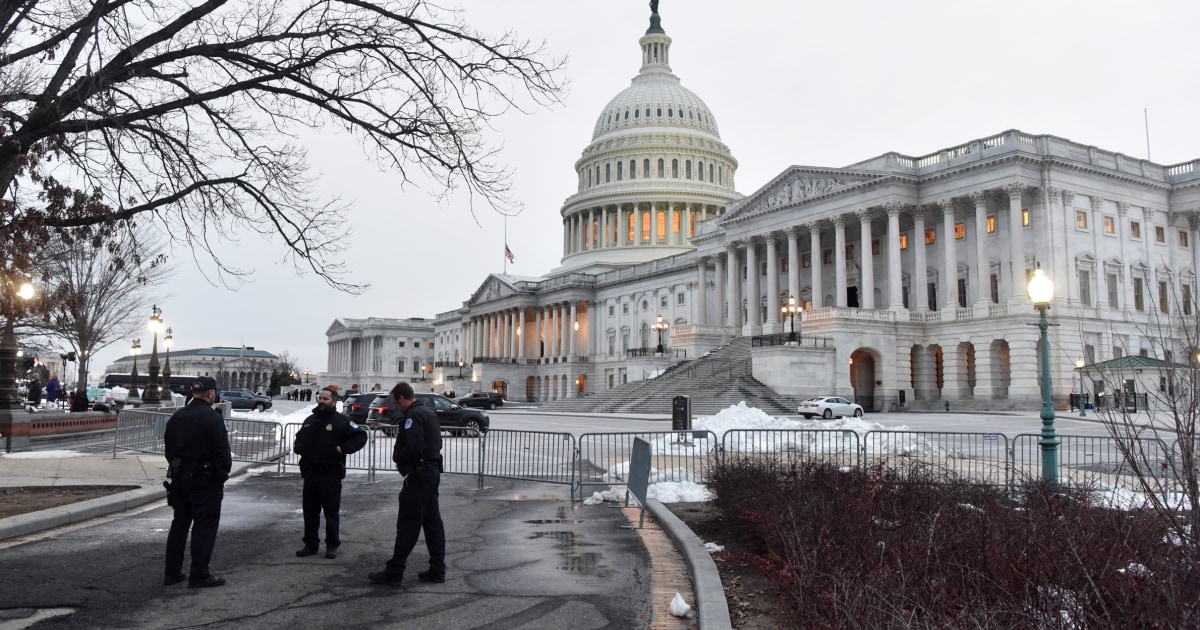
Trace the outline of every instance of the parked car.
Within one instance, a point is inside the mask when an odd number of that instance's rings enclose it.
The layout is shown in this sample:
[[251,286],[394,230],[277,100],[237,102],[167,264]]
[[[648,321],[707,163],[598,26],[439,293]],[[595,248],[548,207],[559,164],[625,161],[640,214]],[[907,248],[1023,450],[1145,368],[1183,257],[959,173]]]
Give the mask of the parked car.
[[272,406],[272,400],[265,396],[259,396],[245,389],[237,389],[235,390],[223,390],[219,392],[219,399],[222,401],[230,401],[232,409],[248,410],[251,409],[262,411]]
[[859,405],[851,402],[847,399],[835,396],[817,396],[800,403],[798,410],[806,419],[811,419],[814,415],[819,415],[826,419],[834,417],[841,417],[852,416],[858,418],[863,416],[863,408]]
[[463,407],[474,407],[492,409],[502,406],[505,402],[501,394],[494,392],[476,392],[464,397],[460,398],[456,400],[457,404]]
[[[417,393],[415,404],[422,404],[435,410],[442,430],[452,435],[477,436],[488,431],[491,421],[485,412],[464,408],[444,396],[430,393]],[[374,423],[387,435],[395,435],[398,431],[398,416],[391,410],[392,402],[387,396],[376,399],[371,405],[368,416],[368,423]]]
[[381,391],[371,391],[373,392],[360,393],[350,396],[343,402],[343,413],[353,421],[359,424],[367,424],[369,409],[372,402],[381,397],[386,399],[389,393]]

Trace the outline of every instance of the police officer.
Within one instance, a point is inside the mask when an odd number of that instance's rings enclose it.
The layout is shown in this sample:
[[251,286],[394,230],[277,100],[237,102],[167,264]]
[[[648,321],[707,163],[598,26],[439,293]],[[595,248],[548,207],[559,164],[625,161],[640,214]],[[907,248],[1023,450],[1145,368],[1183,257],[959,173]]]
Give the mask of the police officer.
[[320,518],[323,509],[326,521],[326,559],[336,558],[340,543],[339,520],[341,481],[345,476],[345,457],[359,450],[367,443],[367,432],[336,410],[336,393],[327,388],[318,392],[317,405],[297,433],[293,451],[300,455],[299,467],[304,481],[302,499],[304,526],[304,547],[296,552],[298,558],[318,554]]
[[393,459],[404,481],[399,497],[397,528],[393,556],[382,571],[369,574],[370,583],[397,586],[401,585],[408,558],[423,529],[429,557],[429,569],[418,573],[419,581],[440,583],[445,581],[445,533],[438,502],[441,468],[441,438],[439,421],[434,410],[415,401],[415,392],[410,384],[401,382],[390,391],[398,423],[403,428],[394,446]]
[[232,456],[226,427],[222,415],[211,406],[216,399],[216,382],[212,377],[200,376],[191,385],[190,392],[192,397],[188,405],[174,413],[167,423],[164,435],[165,455],[169,464],[169,502],[175,510],[167,540],[164,585],[172,585],[183,581],[182,567],[185,547],[190,529],[192,538],[190,572],[187,578],[189,588],[219,587],[227,581],[210,573],[209,566],[218,531],[224,483],[228,479],[232,466]]

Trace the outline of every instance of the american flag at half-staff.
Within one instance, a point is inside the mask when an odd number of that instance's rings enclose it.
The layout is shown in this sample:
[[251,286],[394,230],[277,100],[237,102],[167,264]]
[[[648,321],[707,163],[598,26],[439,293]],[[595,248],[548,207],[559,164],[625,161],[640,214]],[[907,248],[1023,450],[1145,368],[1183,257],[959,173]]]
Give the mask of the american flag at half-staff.
[[514,255],[506,243],[505,248],[505,256],[509,262],[514,262]]

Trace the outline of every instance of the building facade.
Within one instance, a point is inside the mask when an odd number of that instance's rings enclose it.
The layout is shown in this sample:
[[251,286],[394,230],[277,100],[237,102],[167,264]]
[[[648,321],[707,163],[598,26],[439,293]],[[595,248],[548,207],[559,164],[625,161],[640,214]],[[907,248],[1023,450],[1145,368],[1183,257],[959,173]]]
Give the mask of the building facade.
[[[265,391],[270,384],[272,372],[281,368],[279,357],[269,352],[249,347],[238,346],[172,350],[159,349],[160,371],[167,366],[168,357],[171,375],[212,376],[222,390],[243,388],[255,391]],[[134,366],[134,355],[126,355],[105,368],[105,374],[130,374]],[[138,373],[144,378],[148,373],[149,355],[139,354],[136,358]]]
[[[458,390],[498,390],[513,399],[556,400],[639,380],[742,336],[759,337],[800,331],[800,344],[763,344],[752,352],[754,376],[784,394],[842,394],[877,412],[914,404],[976,408],[1028,408],[1040,402],[1037,313],[1026,294],[1027,278],[1040,266],[1057,286],[1051,307],[1050,362],[1055,397],[1066,400],[1078,366],[1125,356],[1196,357],[1196,350],[1178,342],[1172,328],[1195,316],[1197,212],[1200,208],[1200,160],[1163,166],[1054,136],[1007,131],[921,156],[890,153],[840,168],[791,166],[746,197],[733,191],[736,162],[719,137],[714,116],[668,69],[670,44],[655,15],[641,41],[642,69],[631,85],[606,106],[576,168],[580,190],[563,204],[563,263],[543,278],[490,275],[461,307],[434,317],[434,384]],[[803,311],[792,321],[782,312],[790,297]],[[466,376],[458,380],[458,356],[465,362]]]

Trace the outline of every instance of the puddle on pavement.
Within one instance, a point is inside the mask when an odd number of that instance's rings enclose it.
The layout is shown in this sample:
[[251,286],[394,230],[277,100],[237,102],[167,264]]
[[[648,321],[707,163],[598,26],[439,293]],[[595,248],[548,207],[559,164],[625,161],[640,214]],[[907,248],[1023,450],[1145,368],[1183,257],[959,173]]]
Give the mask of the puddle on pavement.
[[4,630],[21,630],[32,627],[41,622],[50,619],[74,614],[78,609],[66,607],[53,608],[33,609],[27,608],[0,610],[0,627]]
[[[585,548],[599,546],[584,540],[581,533],[570,530],[542,530],[533,532],[527,539],[533,540],[544,539],[552,542],[558,553],[558,562],[555,568],[562,572],[580,576],[599,577],[606,577],[610,572],[601,562],[603,557],[601,553],[581,550]],[[556,514],[559,518],[530,520],[524,522],[535,526],[546,525],[580,525],[582,520],[566,518],[567,510],[563,507],[559,507]]]

